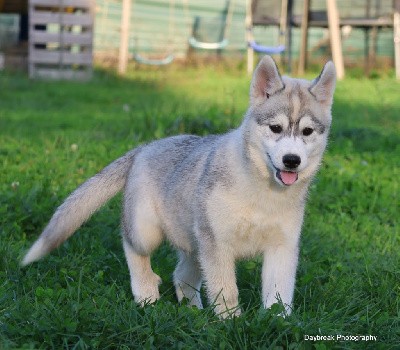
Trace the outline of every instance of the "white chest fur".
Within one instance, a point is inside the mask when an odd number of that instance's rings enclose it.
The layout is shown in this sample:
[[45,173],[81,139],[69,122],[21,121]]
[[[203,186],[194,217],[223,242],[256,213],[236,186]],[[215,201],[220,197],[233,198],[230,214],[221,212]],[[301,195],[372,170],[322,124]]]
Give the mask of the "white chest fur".
[[236,257],[247,257],[263,252],[268,245],[279,245],[286,240],[297,240],[300,233],[304,208],[299,199],[295,201],[283,193],[251,193],[240,190],[240,194],[234,189],[229,190],[218,188],[212,194],[208,202],[207,209],[214,235],[218,236],[217,241],[224,245],[228,250],[229,248]]

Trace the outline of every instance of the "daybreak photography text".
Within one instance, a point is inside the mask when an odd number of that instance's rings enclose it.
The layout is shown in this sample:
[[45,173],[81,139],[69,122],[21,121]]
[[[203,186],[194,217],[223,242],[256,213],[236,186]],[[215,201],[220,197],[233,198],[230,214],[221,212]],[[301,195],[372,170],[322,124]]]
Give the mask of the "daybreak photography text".
[[338,334],[334,335],[304,335],[304,340],[307,341],[347,341],[362,342],[377,341],[377,336],[371,335],[345,335]]

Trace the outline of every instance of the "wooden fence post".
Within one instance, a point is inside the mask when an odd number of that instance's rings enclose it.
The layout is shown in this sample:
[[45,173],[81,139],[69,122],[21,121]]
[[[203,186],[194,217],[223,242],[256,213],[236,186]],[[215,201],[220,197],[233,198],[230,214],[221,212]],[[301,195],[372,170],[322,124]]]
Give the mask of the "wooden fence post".
[[328,16],[328,21],[330,37],[331,47],[333,59],[336,68],[337,76],[339,80],[343,79],[345,74],[344,69],[343,56],[342,51],[341,36],[339,22],[339,16],[337,8],[336,0],[326,0]]
[[131,0],[123,0],[122,6],[121,23],[120,47],[119,50],[119,61],[118,70],[119,74],[125,74],[127,66],[129,56],[129,29],[131,9]]
[[308,32],[308,18],[310,6],[310,0],[304,0],[303,7],[303,11],[301,27],[301,42],[299,56],[298,74],[300,75],[304,75],[306,63],[307,55]]
[[394,30],[394,38],[395,58],[395,64],[396,78],[400,80],[400,0],[396,0],[395,4],[394,15],[394,24],[393,22]]

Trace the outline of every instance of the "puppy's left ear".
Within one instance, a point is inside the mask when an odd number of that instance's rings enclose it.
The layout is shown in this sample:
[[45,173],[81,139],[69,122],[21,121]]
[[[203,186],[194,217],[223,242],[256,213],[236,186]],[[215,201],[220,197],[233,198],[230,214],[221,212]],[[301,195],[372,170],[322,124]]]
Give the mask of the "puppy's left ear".
[[259,63],[254,72],[250,88],[250,98],[252,103],[255,103],[257,101],[262,101],[285,87],[277,67],[273,59],[269,56],[264,56]]
[[319,76],[313,81],[309,89],[310,93],[318,100],[316,101],[326,104],[332,104],[333,98],[336,82],[336,72],[335,67],[332,61],[328,61],[325,65]]

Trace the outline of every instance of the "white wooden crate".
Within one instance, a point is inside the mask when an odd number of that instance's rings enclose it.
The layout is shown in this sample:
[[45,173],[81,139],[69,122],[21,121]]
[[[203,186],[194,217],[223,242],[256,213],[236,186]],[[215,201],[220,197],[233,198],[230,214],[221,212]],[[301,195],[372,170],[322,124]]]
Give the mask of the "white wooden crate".
[[77,79],[89,79],[92,74],[93,50],[93,34],[94,14],[95,0],[29,0],[29,72],[31,78]]

